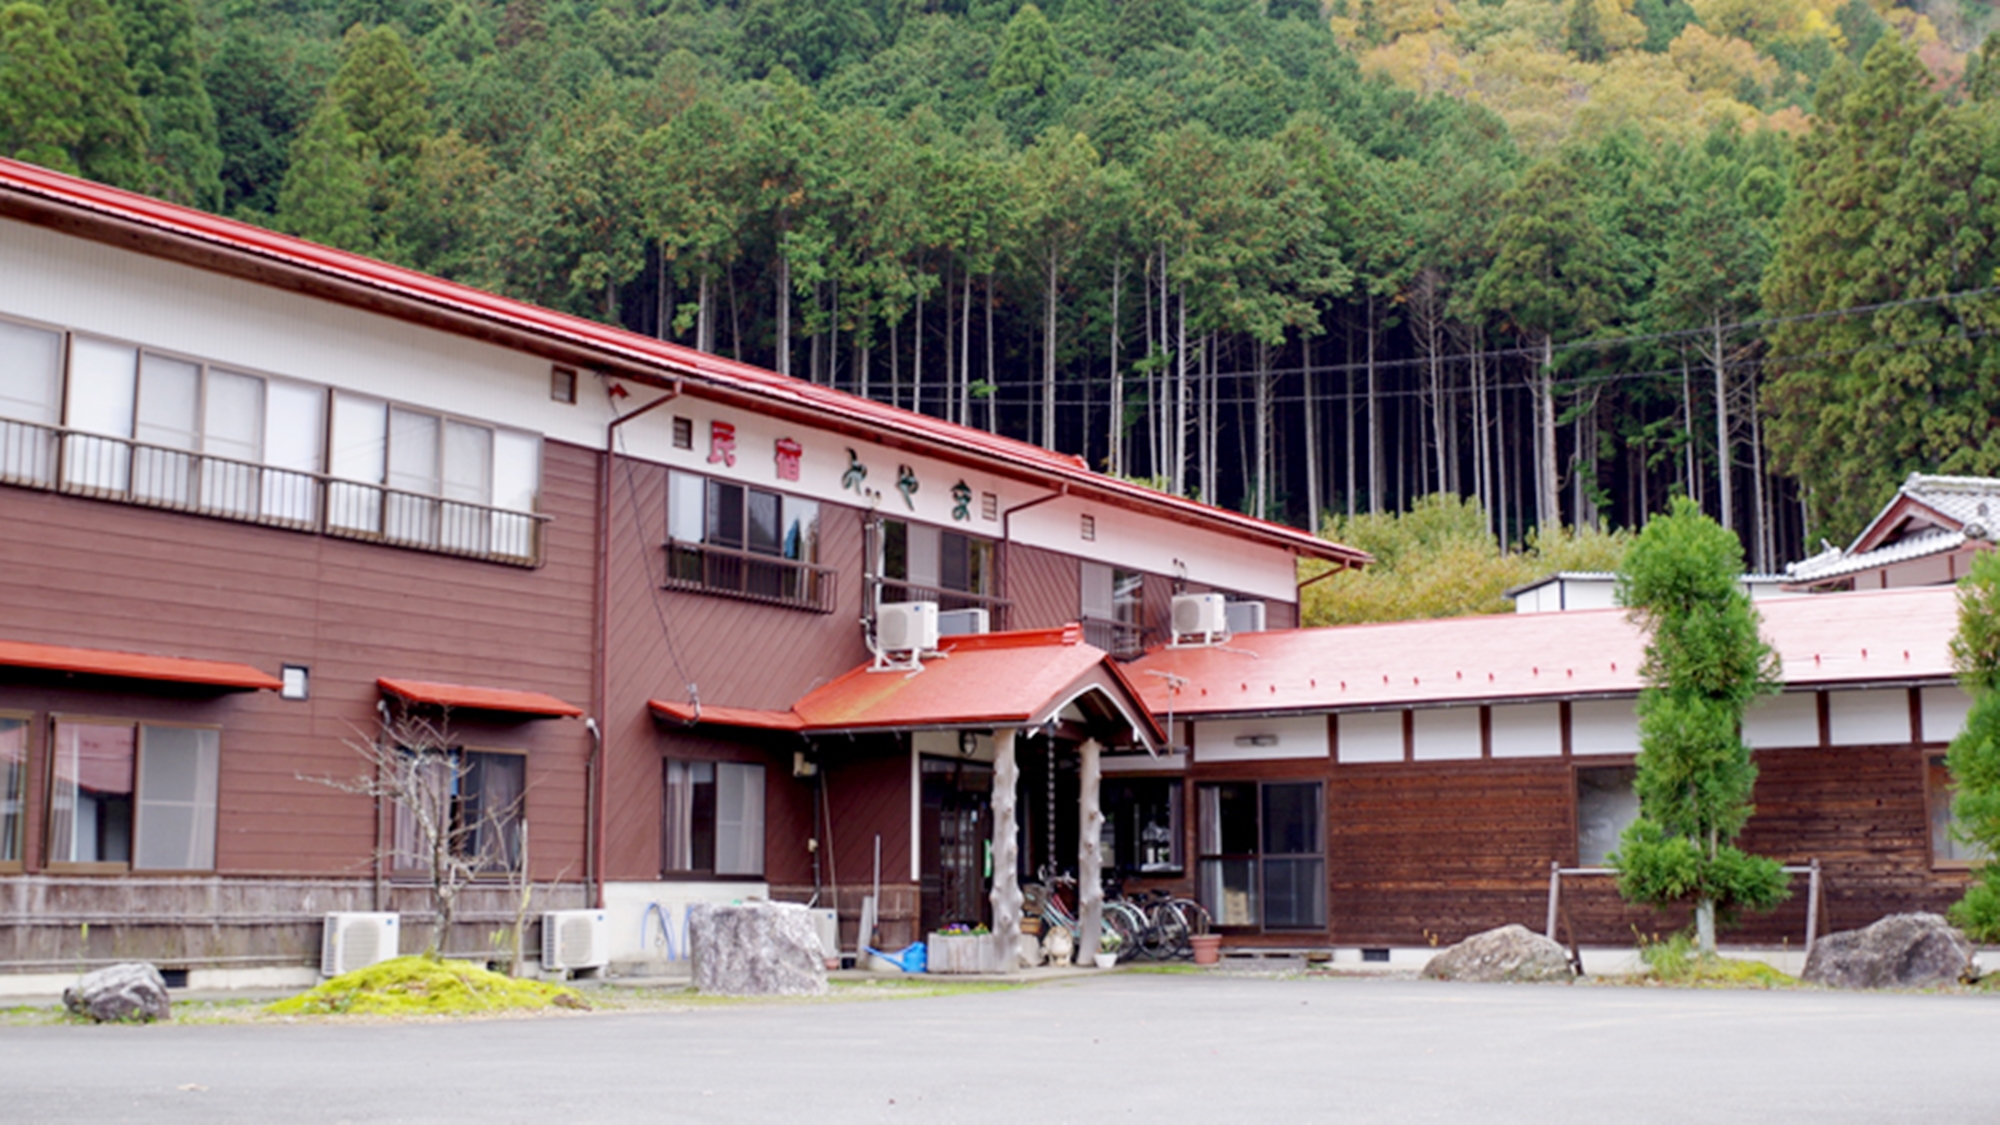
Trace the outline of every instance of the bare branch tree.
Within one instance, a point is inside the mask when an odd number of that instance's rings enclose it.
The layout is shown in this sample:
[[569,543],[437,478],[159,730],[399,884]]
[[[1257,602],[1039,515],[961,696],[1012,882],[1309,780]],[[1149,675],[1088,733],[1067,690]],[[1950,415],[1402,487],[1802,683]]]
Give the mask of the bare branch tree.
[[450,733],[448,710],[435,717],[403,711],[385,719],[376,737],[349,738],[345,743],[362,759],[365,771],[351,778],[299,775],[303,780],[387,802],[394,807],[395,831],[390,847],[376,850],[399,869],[424,871],[435,924],[427,954],[442,953],[456,919],[460,894],[484,872],[519,872],[518,881],[526,887],[524,829],[520,815],[527,787],[522,786],[507,800],[494,804],[479,789],[478,769]]

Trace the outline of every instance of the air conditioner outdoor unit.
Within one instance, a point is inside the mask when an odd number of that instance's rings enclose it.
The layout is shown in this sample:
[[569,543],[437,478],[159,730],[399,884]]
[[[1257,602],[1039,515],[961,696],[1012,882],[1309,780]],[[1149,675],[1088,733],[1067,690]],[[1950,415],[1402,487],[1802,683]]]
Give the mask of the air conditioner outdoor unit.
[[541,966],[546,971],[560,971],[598,969],[608,964],[606,912],[600,910],[545,911],[542,916],[542,939]]
[[325,914],[320,972],[322,977],[335,977],[397,957],[399,953],[399,915],[395,913],[344,912]]
[[878,649],[887,652],[924,652],[936,649],[940,633],[938,605],[933,602],[883,603],[879,608],[876,640]]
[[835,910],[824,908],[815,908],[810,911],[820,943],[823,957],[829,968],[839,967],[841,955],[838,938],[839,934],[838,919]]
[[1244,633],[1261,632],[1266,629],[1266,604],[1262,601],[1227,602],[1225,617],[1228,632],[1232,635]]
[[1217,643],[1228,635],[1228,624],[1225,597],[1216,593],[1176,595],[1172,600],[1171,613],[1173,640],[1174,645],[1203,645]]
[[990,632],[989,610],[982,608],[969,608],[938,612],[937,619],[939,636],[953,636],[975,634],[984,634]]

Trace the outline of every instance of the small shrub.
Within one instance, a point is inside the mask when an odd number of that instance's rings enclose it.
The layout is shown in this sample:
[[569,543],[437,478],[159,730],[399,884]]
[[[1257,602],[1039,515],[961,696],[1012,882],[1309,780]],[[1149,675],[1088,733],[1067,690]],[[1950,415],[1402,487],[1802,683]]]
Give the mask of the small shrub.
[[1684,931],[1662,939],[1640,936],[1638,949],[1650,979],[1659,983],[1691,987],[1733,987],[1776,988],[1796,985],[1796,979],[1760,961],[1722,958],[1716,954],[1699,954],[1694,934]]

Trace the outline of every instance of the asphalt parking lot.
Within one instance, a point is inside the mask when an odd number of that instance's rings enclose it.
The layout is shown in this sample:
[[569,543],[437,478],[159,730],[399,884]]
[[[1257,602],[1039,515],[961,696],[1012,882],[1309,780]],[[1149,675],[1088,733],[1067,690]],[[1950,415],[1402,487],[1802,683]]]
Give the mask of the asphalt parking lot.
[[780,1122],[1424,1121],[1571,1122],[1991,1121],[2000,1118],[2000,1098],[1989,1078],[2000,1031],[2000,996],[1674,990],[1635,987],[1470,985],[1383,979],[1273,979],[1226,975],[1109,973],[990,993],[843,1003],[745,1003],[674,1011],[445,1022],[0,1027],[0,1119],[11,1121],[593,1121]]

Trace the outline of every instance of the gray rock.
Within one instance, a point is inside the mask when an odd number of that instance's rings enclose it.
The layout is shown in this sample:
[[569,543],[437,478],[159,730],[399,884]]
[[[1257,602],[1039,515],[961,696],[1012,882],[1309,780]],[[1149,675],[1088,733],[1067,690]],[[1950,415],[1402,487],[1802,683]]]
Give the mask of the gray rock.
[[1561,945],[1518,924],[1512,924],[1474,935],[1436,955],[1427,963],[1421,975],[1428,979],[1485,982],[1568,982],[1574,975],[1566,952]]
[[828,991],[825,962],[814,917],[803,905],[782,903],[756,902],[740,904],[695,904],[689,913],[688,928],[693,984],[700,992],[733,995],[817,995]]
[[1917,988],[1956,983],[1970,972],[1974,948],[1944,917],[1934,914],[1900,914],[1888,916],[1863,929],[1826,935],[1816,941],[1801,978],[1804,982],[1842,988]]
[[156,967],[148,963],[130,962],[115,965],[85,974],[76,985],[64,991],[63,1000],[69,1011],[102,1022],[138,1020],[150,1021],[170,1018],[171,1006],[165,982]]

